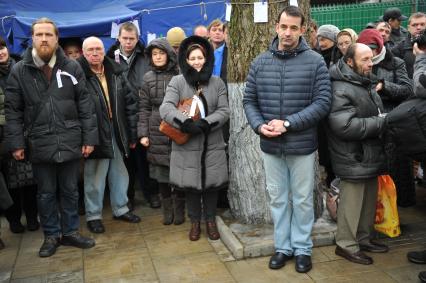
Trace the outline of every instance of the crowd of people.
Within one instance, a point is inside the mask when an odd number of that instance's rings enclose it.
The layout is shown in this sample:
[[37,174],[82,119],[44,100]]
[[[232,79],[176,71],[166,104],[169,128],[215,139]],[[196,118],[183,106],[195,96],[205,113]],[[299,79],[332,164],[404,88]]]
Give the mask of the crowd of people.
[[[219,76],[226,77],[226,57],[224,24],[216,19],[208,27],[198,26],[193,29],[198,35],[187,37],[181,27],[170,28],[166,37],[153,40],[145,47],[139,39],[138,29],[131,21],[121,25],[116,43],[107,51],[98,37],[59,39],[59,32],[54,22],[47,18],[41,18],[34,22],[31,29],[33,45],[19,58],[13,59],[4,40],[0,40],[2,126],[3,174],[0,180],[3,195],[2,207],[12,233],[38,230],[41,224],[45,238],[39,252],[39,257],[48,257],[54,254],[59,245],[69,245],[87,249],[95,245],[94,240],[79,233],[79,215],[85,215],[87,228],[93,233],[104,233],[103,210],[105,191],[109,191],[113,219],[134,223],[141,222],[140,217],[134,213],[135,182],[137,178],[147,200],[152,208],[163,208],[163,225],[185,223],[185,206],[192,224],[188,239],[195,241],[200,238],[201,220],[205,220],[208,238],[215,240],[220,238],[215,219],[219,190],[226,188],[228,181],[227,158],[222,130],[229,117],[226,84]],[[158,130],[162,119],[191,135],[191,139],[184,145],[177,145]],[[33,184],[14,188],[9,187],[9,163],[30,163],[30,168],[12,167],[16,174],[22,173],[25,178],[35,180]],[[179,112],[176,107],[179,100],[198,97],[197,107],[202,115],[197,121]],[[27,216],[26,227],[21,222],[22,209]]]
[[[164,225],[179,225],[185,222],[185,207],[191,223],[189,238],[193,242],[200,238],[201,222],[205,220],[207,236],[214,241],[221,238],[215,222],[217,204],[228,184],[228,162],[226,143],[229,136],[228,121],[230,113],[227,92],[227,25],[216,19],[207,26],[196,26],[188,38],[181,27],[172,27],[165,38],[153,39],[146,47],[139,38],[137,27],[131,21],[121,25],[116,43],[107,51],[99,38],[93,36],[83,39],[60,39],[57,25],[48,18],[40,18],[31,25],[32,44],[20,58],[10,55],[6,42],[0,38],[0,121],[2,168],[0,178],[0,204],[14,234],[43,229],[44,240],[39,251],[39,257],[51,257],[61,244],[90,249],[96,244],[94,240],[79,233],[79,215],[85,215],[87,228],[93,233],[106,233],[102,220],[105,191],[109,191],[113,219],[137,224],[142,219],[133,212],[135,204],[135,181],[139,181],[145,197],[152,208],[162,208]],[[386,127],[386,115],[402,102],[419,94],[418,72],[422,72],[425,51],[411,41],[426,30],[426,14],[415,12],[408,18],[397,8],[387,9],[379,21],[369,24],[358,34],[349,27],[342,29],[328,23],[318,27],[311,22],[309,40],[305,40],[306,20],[299,8],[289,5],[279,14],[275,26],[276,35],[267,50],[254,59],[248,73],[243,103],[247,121],[259,136],[274,227],[275,253],[268,264],[271,269],[278,269],[295,256],[297,272],[308,272],[312,267],[311,257],[312,247],[311,233],[314,220],[313,196],[316,150],[327,175],[325,184],[328,188],[337,175],[340,179],[340,199],[337,216],[336,254],[358,264],[373,264],[373,259],[363,252],[387,252],[389,248],[375,239],[373,230],[377,192],[377,177],[388,171],[396,184],[399,206],[410,206],[416,203],[413,160],[397,151],[386,155],[383,137]],[[176,143],[158,129],[163,121],[191,137],[185,144]],[[26,176],[35,180],[12,189],[9,185],[10,170],[30,170]],[[426,251],[408,253],[408,260],[417,263],[426,263]],[[181,112],[178,107],[181,101],[191,99],[191,113]],[[10,165],[17,162],[31,164],[30,168]],[[408,31],[401,26],[401,21],[408,19]],[[22,210],[26,216],[26,229],[21,220]],[[426,281],[426,272],[418,275]]]

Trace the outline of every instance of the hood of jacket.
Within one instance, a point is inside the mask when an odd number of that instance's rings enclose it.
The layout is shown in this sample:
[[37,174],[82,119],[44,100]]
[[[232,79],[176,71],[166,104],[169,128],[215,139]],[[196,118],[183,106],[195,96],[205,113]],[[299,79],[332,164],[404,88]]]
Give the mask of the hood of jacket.
[[363,86],[370,86],[372,82],[370,78],[361,76],[355,72],[354,72],[352,68],[344,62],[343,58],[342,58],[335,64],[331,66],[329,72],[330,72],[330,76],[332,81],[344,81],[353,84]]
[[[106,54],[107,57],[114,58],[114,51],[120,48],[120,42],[117,40],[108,50]],[[142,56],[144,55],[145,47],[141,41],[139,39],[135,47],[135,51],[134,52],[142,54]]]
[[303,37],[300,37],[299,42],[299,43],[295,49],[288,51],[280,50],[278,49],[278,45],[279,41],[278,36],[275,36],[271,43],[269,47],[270,52],[274,55],[278,57],[283,59],[291,57],[294,57],[303,52],[310,49],[310,48],[306,41]]
[[152,60],[152,50],[155,48],[161,49],[167,53],[167,64],[165,68],[161,68],[162,71],[169,71],[173,70],[177,68],[177,56],[168,42],[165,38],[159,38],[151,41],[145,50],[146,55],[149,60],[151,66],[152,66],[153,70],[157,70],[157,67],[153,65]]
[[[104,55],[104,59],[103,64],[105,69],[105,73],[109,75],[112,71],[113,74],[119,75],[119,74],[124,72],[125,68],[119,64],[117,63],[112,59]],[[84,72],[86,77],[88,78],[92,76],[96,76],[94,72],[91,69],[89,64],[87,60],[84,56],[80,56],[77,60],[80,64]]]
[[[212,45],[205,38],[197,36],[191,36],[182,41],[179,49],[178,60],[179,66],[182,73],[187,83],[195,87],[196,87],[200,84],[206,84],[209,80],[212,75],[214,64],[214,51]],[[187,63],[186,56],[186,51],[191,44],[198,44],[202,46],[206,51],[206,60],[204,65],[199,72],[192,67]]]

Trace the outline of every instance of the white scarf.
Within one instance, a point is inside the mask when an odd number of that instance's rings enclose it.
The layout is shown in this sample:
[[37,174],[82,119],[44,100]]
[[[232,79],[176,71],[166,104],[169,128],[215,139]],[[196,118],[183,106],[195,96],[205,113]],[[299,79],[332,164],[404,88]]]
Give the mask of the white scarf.
[[382,61],[384,60],[386,53],[386,48],[383,46],[381,53],[377,55],[372,58],[373,64],[373,65],[377,65],[378,64]]

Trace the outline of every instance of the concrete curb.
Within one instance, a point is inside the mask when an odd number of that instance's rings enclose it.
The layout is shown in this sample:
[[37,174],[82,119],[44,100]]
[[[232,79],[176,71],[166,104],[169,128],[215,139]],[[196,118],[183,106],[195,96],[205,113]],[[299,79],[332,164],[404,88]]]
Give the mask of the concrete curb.
[[[275,248],[272,233],[272,230],[268,237],[263,236],[253,241],[254,237],[250,237],[250,241],[244,242],[244,236],[239,235],[243,237],[241,241],[239,239],[230,227],[228,227],[220,216],[216,216],[216,218],[218,229],[221,235],[221,239],[224,244],[236,259],[250,258],[264,256],[269,256],[275,253]],[[319,221],[313,225],[312,238],[314,247],[334,245],[335,241],[336,225],[331,225],[327,224],[323,221]],[[244,225],[249,231],[253,231],[253,227],[249,225]]]
[[222,241],[225,245],[231,252],[233,256],[237,259],[243,259],[244,257],[244,250],[243,246],[231,230],[224,222],[220,216],[216,216],[216,221],[217,225],[221,238]]

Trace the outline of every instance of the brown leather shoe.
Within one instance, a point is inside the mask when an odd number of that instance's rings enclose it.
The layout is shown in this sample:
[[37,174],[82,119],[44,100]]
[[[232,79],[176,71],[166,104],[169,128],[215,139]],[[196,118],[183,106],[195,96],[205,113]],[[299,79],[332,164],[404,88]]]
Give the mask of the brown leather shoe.
[[218,232],[217,226],[215,221],[206,221],[206,228],[209,239],[214,240],[218,240],[220,237],[219,230]]
[[338,246],[337,245],[335,252],[335,254],[345,258],[350,261],[356,263],[360,264],[369,265],[373,263],[373,259],[370,257],[366,255],[361,251],[355,252],[356,253],[351,253]]
[[191,241],[195,241],[199,240],[201,232],[200,223],[201,222],[193,222],[191,228],[191,229],[189,233],[189,238]]

